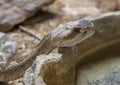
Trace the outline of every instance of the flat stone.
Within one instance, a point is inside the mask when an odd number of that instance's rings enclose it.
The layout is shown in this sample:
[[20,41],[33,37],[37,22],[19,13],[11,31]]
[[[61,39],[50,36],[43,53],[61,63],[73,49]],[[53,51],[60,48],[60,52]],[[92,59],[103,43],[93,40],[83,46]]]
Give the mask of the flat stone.
[[11,0],[13,1],[9,0],[11,1],[7,0],[0,0],[0,31],[6,31],[4,32],[8,31],[13,28],[13,26],[22,22],[28,18],[34,15],[38,10],[42,9],[42,7],[46,6],[54,1],[55,0]]

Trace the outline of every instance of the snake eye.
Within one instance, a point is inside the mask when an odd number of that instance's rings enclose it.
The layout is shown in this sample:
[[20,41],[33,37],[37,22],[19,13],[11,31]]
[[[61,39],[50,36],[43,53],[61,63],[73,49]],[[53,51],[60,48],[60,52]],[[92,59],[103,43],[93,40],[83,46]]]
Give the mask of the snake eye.
[[80,29],[79,31],[80,28],[74,28],[74,31],[78,33],[80,33]]

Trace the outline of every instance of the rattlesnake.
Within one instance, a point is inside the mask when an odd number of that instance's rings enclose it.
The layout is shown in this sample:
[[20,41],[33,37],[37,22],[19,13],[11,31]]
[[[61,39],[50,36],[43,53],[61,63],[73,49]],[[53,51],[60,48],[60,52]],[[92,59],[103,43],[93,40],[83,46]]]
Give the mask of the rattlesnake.
[[[63,47],[70,47],[79,43],[90,37],[94,34],[95,31],[93,23],[87,20],[81,19],[82,20],[73,21],[66,24],[62,26],[57,28],[50,33],[43,37],[43,38],[39,43],[27,57],[26,57],[17,64],[15,65],[6,66],[4,69],[0,70],[0,81],[10,81],[16,79],[17,79],[23,76],[27,68],[31,66],[37,56],[41,54],[49,54],[54,48],[62,46]],[[15,51],[15,50],[16,49],[12,50]],[[12,44],[11,46],[13,46]]]

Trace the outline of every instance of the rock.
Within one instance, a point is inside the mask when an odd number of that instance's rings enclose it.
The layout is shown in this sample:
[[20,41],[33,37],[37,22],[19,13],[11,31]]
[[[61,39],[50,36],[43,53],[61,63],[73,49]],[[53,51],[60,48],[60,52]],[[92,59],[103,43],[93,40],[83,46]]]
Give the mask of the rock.
[[[81,7],[73,7],[67,6],[63,8],[64,13],[68,16],[71,17],[75,17],[76,19],[80,17],[84,17],[89,15],[90,16],[100,13],[99,9],[95,7],[83,7],[85,6]],[[91,10],[92,10],[92,11],[91,12]]]
[[13,26],[22,22],[28,18],[34,15],[37,11],[41,9],[45,6],[46,6],[54,1],[55,0],[14,0],[10,1],[6,0],[0,0],[0,31],[6,31],[4,32],[8,31],[13,28]]
[[7,34],[0,32],[0,69],[3,69],[4,68],[11,63],[12,59],[14,59],[14,57],[13,57],[15,53],[17,48],[16,47],[16,42],[7,35]]
[[[56,53],[54,54],[46,55],[42,55],[38,56],[31,67],[27,69],[24,76],[23,81],[25,85],[47,85],[43,79],[41,75],[42,75],[41,69],[42,70],[44,71],[44,69],[42,69],[42,66],[47,63],[55,63],[60,59],[61,55],[61,54]],[[51,73],[50,70],[47,70],[47,71]],[[48,66],[47,66],[48,68],[50,67]],[[51,66],[50,68],[52,68]]]
[[117,6],[118,11],[120,8],[120,0],[116,0]]
[[115,11],[120,9],[120,0],[59,0],[63,5],[63,7],[61,8],[63,12],[66,16],[70,18],[74,17],[74,19],[82,18],[88,16],[94,16],[94,15],[102,13]]
[[70,18],[74,17],[74,19],[82,18],[88,16],[92,16],[100,13],[100,11],[96,6],[96,2],[93,0],[61,0],[61,1],[64,5],[64,7],[62,9],[63,13],[68,17]]
[[[98,1],[99,2],[97,5],[98,5],[100,11],[101,10],[101,12],[110,12],[110,11],[115,11],[117,7],[117,0],[100,0]],[[97,1],[97,0],[96,0]]]
[[0,85],[10,85],[8,83],[4,82],[0,82]]

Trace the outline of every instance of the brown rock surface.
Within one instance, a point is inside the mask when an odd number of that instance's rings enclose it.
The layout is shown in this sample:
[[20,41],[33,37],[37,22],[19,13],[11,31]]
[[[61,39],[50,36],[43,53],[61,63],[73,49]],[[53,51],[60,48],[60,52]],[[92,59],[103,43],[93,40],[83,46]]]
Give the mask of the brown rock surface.
[[[43,55],[41,55],[37,57],[32,66],[33,67],[31,67],[28,69],[27,69],[23,79],[24,84],[27,85],[49,85],[47,84],[46,84],[42,76],[42,73],[44,76],[44,71],[43,73],[41,72],[46,70],[42,70],[43,65],[45,64],[45,65],[49,63],[50,63],[50,66],[46,65],[48,66],[46,67],[50,69],[46,71],[49,73],[47,74],[51,73],[55,73],[51,71],[53,71],[53,68],[52,70],[49,68],[52,68],[51,65],[52,62],[53,64],[59,61],[61,57],[61,54],[57,53],[53,53],[55,54]],[[50,85],[54,85],[51,83],[54,81],[51,81]],[[47,75],[50,77],[53,77],[49,75]]]
[[[117,0],[98,0],[98,3],[97,5],[100,11],[103,12],[115,11],[117,7],[117,3],[118,5]],[[96,1],[97,1],[97,0],[96,0]]]
[[16,42],[7,35],[7,34],[0,32],[0,70],[5,68],[5,67],[9,65],[14,58],[13,54],[14,55],[15,54],[17,47],[16,46]]

